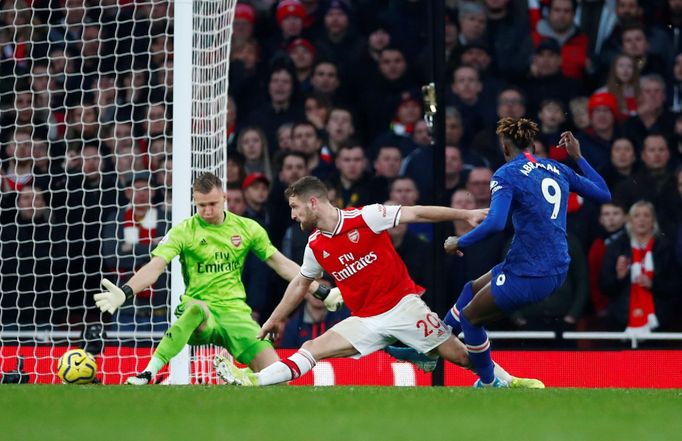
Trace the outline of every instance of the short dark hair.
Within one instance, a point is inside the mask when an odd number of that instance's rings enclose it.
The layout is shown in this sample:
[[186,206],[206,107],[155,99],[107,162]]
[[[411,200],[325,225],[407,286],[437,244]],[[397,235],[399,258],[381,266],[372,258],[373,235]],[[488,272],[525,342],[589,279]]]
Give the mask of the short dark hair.
[[497,97],[499,103],[500,98],[503,93],[509,92],[513,92],[517,93],[520,97],[522,102],[522,105],[526,106],[526,97],[524,93],[519,87],[511,85],[511,86],[504,87],[498,94]]
[[376,147],[376,157],[378,157],[381,151],[387,149],[397,149],[400,153],[402,158],[403,155],[400,147],[394,144],[388,143],[383,143],[385,144],[381,144],[377,149]]
[[316,101],[319,106],[325,107],[331,110],[332,106],[331,100],[326,96],[319,92],[313,91],[308,94],[304,97],[304,102],[309,99],[312,99]]
[[[573,12],[575,12],[577,8],[577,0],[570,0],[570,1],[572,8]],[[550,0],[550,9],[551,7],[555,0]]]
[[550,105],[554,105],[558,106],[561,110],[563,112],[565,112],[565,108],[564,104],[561,100],[554,98],[547,98],[549,99],[544,99],[540,102],[539,109],[540,110],[541,110],[545,107]]
[[204,172],[195,179],[192,188],[193,191],[203,194],[207,194],[211,192],[214,188],[222,189],[222,182],[220,178],[214,174],[209,172]]
[[320,138],[319,132],[313,123],[307,120],[301,120],[294,123],[291,129],[292,137],[293,139],[293,132],[299,127],[304,126],[311,127],[314,131],[315,134],[317,138]]
[[313,176],[305,176],[293,183],[286,189],[284,194],[286,198],[294,197],[305,198],[310,196],[314,196],[319,198],[326,199],[328,188],[321,180]]
[[640,31],[646,36],[644,37],[648,39],[646,35],[646,29],[644,25],[638,20],[634,19],[631,19],[624,22],[621,27],[621,32],[620,34],[621,40],[623,35],[627,32],[635,30]]
[[626,205],[621,201],[620,200],[612,199],[611,201],[604,203],[600,206],[600,212],[603,207],[608,206],[612,206],[617,208],[623,211],[623,213],[627,213]]
[[414,186],[414,187],[418,189],[417,183],[416,182],[412,177],[404,175],[400,176],[398,176],[394,178],[390,182],[388,187],[389,191],[389,192],[393,190],[393,187],[397,182],[402,181],[407,181],[411,182]]
[[397,52],[399,52],[403,58],[405,58],[405,54],[403,50],[399,47],[395,45],[389,45],[379,51],[379,56],[383,55],[386,52],[392,51]]
[[668,139],[665,134],[659,131],[655,130],[650,132],[643,138],[642,143],[642,150],[644,150],[646,143],[647,140],[651,138],[662,138],[665,143],[667,149],[670,150],[670,143]]
[[299,158],[307,165],[308,158],[303,153],[299,151],[287,150],[279,150],[275,152],[273,161],[275,165],[277,171],[281,171],[283,167],[285,160],[289,157],[295,157]]

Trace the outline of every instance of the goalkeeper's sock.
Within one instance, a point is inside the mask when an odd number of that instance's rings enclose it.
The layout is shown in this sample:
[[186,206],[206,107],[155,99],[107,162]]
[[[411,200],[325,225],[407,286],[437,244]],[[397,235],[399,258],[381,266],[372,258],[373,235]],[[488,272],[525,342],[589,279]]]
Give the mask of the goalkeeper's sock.
[[289,381],[300,377],[308,372],[316,365],[316,361],[310,352],[301,348],[287,359],[283,359],[267,367],[255,374],[259,386],[271,385]]
[[180,352],[187,343],[192,334],[201,324],[205,318],[203,308],[197,304],[189,304],[179,319],[166,331],[153,356],[162,361],[164,365]]
[[166,363],[155,355],[153,355],[144,371],[150,372],[151,374],[152,379],[155,377],[159,370],[164,367]]
[[460,321],[460,311],[470,303],[474,296],[472,282],[468,281],[464,286],[456,302],[446,315],[443,321],[452,328],[453,335],[456,337],[462,332],[462,327]]
[[494,365],[491,358],[490,349],[490,343],[485,330],[482,326],[473,326],[462,313],[460,320],[464,334],[464,338],[472,368],[484,384],[492,384],[495,378],[494,369]]

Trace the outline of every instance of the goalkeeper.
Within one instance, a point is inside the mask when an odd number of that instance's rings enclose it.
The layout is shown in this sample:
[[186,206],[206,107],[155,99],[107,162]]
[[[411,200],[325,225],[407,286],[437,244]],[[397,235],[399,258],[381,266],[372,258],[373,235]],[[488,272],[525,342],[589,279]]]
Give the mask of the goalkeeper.
[[[154,284],[174,257],[179,254],[186,290],[175,313],[178,319],[167,331],[153,354],[147,367],[140,373],[127,379],[126,384],[141,385],[151,383],[158,371],[180,352],[186,344],[194,345],[213,344],[226,348],[237,360],[257,372],[280,359],[270,341],[256,339],[260,327],[252,318],[241,276],[245,260],[250,251],[286,280],[291,281],[300,271],[299,266],[279,252],[271,243],[265,230],[255,221],[235,215],[224,210],[225,201],[221,179],[210,173],[204,173],[195,180],[192,188],[197,214],[172,228],[152,252],[152,259],[135,273],[123,287],[118,287],[108,280],[101,280],[106,291],[94,296],[97,305],[102,312],[114,313],[128,298]],[[339,292],[315,283],[311,288],[312,294],[323,300],[329,309],[335,309],[342,300]]]

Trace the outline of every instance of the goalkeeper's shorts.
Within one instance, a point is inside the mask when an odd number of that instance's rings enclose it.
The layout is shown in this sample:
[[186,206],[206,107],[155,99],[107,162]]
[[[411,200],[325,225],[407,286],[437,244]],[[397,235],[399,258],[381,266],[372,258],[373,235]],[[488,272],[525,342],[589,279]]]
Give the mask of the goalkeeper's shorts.
[[[206,326],[202,332],[194,331],[187,344],[196,345],[214,344],[226,348],[238,362],[245,364],[249,364],[257,354],[268,348],[274,348],[269,340],[260,340],[256,338],[261,326],[251,318],[251,309],[244,301],[236,300],[228,307],[216,307],[207,305],[211,313],[208,318]],[[175,313],[178,317],[184,312],[185,302],[176,309]]]

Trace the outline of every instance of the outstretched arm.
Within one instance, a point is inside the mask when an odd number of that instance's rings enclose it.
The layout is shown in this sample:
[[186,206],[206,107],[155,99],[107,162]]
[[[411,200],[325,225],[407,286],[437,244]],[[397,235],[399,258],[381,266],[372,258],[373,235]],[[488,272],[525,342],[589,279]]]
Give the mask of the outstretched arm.
[[436,206],[402,206],[400,213],[400,224],[419,223],[433,223],[460,220],[464,220],[470,223],[471,225],[476,226],[486,217],[488,209],[476,210],[467,210]]
[[506,224],[512,200],[512,190],[507,187],[503,187],[493,193],[491,200],[491,205],[489,213],[486,219],[477,227],[472,230],[468,233],[459,238],[458,245],[459,248],[467,247],[476,243],[495,233],[503,230]]
[[145,289],[155,283],[168,264],[162,257],[155,256],[131,277],[126,284],[119,288],[107,279],[102,279],[102,286],[107,290],[94,295],[94,299],[97,306],[102,312],[108,312],[112,314],[128,299],[136,293]]
[[164,271],[167,265],[166,261],[162,258],[157,256],[152,258],[149,262],[137,271],[126,284],[136,293],[145,289],[155,283],[159,277]]
[[577,193],[582,196],[589,198],[601,203],[607,202],[611,200],[611,195],[606,183],[599,173],[595,171],[584,157],[582,156],[579,142],[570,131],[563,132],[559,146],[564,146],[569,154],[577,163],[584,176],[579,175],[571,172],[568,173],[570,190]]

